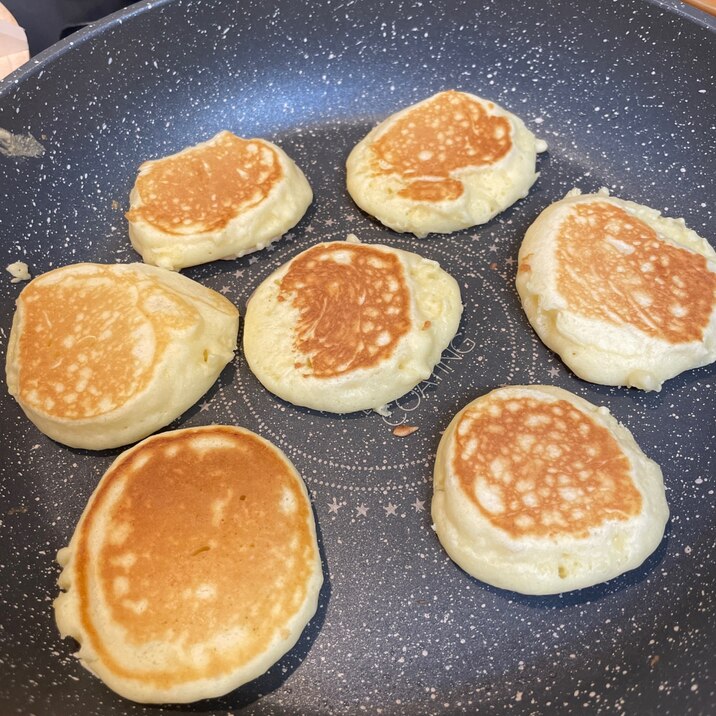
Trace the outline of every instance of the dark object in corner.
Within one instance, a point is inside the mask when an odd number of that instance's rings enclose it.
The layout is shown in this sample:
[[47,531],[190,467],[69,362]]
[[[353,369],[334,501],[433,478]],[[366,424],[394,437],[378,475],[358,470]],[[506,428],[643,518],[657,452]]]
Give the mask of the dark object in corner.
[[3,4],[13,15],[21,27],[25,28],[31,55],[35,55],[66,36],[90,23],[102,18],[133,3],[136,0],[2,0]]

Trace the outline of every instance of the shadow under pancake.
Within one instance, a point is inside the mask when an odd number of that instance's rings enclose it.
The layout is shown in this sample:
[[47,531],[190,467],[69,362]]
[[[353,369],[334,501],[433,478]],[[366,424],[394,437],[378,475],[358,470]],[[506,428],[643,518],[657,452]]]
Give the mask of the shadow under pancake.
[[[256,376],[246,364],[242,354],[237,360],[244,362],[246,375],[241,379],[246,382],[248,389],[254,392],[264,394],[267,399],[282,407],[285,411],[292,411],[299,415],[310,417],[314,416],[323,419],[343,421],[351,421],[363,418],[367,415],[382,415],[378,411],[370,408],[356,410],[348,412],[332,412],[325,410],[319,410],[295,404],[278,396],[263,386]],[[389,414],[400,407],[401,401],[409,401],[412,394],[417,392],[421,395],[431,394],[439,391],[439,385],[442,380],[445,369],[443,365],[443,361],[446,354],[451,351],[460,353],[462,345],[469,339],[467,331],[468,317],[467,312],[463,311],[456,333],[450,343],[443,351],[440,358],[433,368],[431,375],[420,381],[414,386],[398,397],[390,401],[384,406]],[[232,376],[236,371],[237,357],[224,369],[227,370],[230,365],[233,371]],[[239,344],[243,342],[243,321],[239,330]],[[206,395],[208,396],[214,386]]]
[[[237,270],[258,274],[264,263],[273,268],[275,250],[284,248],[288,243],[296,243],[295,254],[308,247],[303,244],[311,245],[320,241],[321,237],[306,231],[316,216],[317,209],[315,198],[298,223],[265,248],[247,253],[235,259],[218,259],[202,264],[182,269],[181,273],[203,285],[218,290],[240,309],[242,320],[245,314],[245,305],[251,294],[246,292],[247,285],[259,284],[247,274],[245,278],[240,279],[231,275]],[[228,291],[220,291],[219,283],[228,285]],[[253,263],[258,265],[252,268]]]
[[238,363],[242,360],[238,347],[234,358],[226,365],[217,379],[212,385],[198,400],[171,423],[158,431],[157,433],[208,424],[226,424],[243,426],[232,418],[226,423],[222,420],[223,414],[220,392],[232,385],[239,367]]
[[604,401],[611,399],[637,404],[649,410],[663,410],[680,397],[689,389],[695,386],[701,386],[710,379],[716,379],[716,362],[707,365],[687,370],[671,378],[665,380],[659,391],[645,391],[636,387],[611,386],[589,382],[576,376],[564,365],[564,369],[575,380],[579,381],[587,389],[604,397]]
[[[174,705],[169,708],[159,705],[155,706],[164,713],[197,713],[224,712],[243,708],[257,701],[264,696],[280,688],[307,657],[324,624],[331,592],[331,585],[328,565],[326,558],[322,534],[313,502],[311,503],[316,529],[317,541],[322,564],[323,582],[319,593],[317,610],[293,647],[262,675],[252,681],[221,697],[195,702],[190,704]],[[300,713],[306,713],[304,708]]]
[[[193,404],[170,423],[149,434],[140,440],[119,447],[103,450],[92,450],[71,447],[50,438],[38,432],[38,437],[42,436],[63,450],[79,457],[89,456],[115,459],[124,452],[148,437],[169,431],[198,426],[196,424],[209,424],[220,423],[215,418],[215,407],[218,403],[210,404],[220,390],[231,385],[234,379],[237,369],[237,356],[226,365],[217,379],[207,391]],[[206,406],[211,407],[204,419],[199,423],[195,423],[194,418],[206,411]],[[97,481],[102,477],[104,471],[98,474]]]

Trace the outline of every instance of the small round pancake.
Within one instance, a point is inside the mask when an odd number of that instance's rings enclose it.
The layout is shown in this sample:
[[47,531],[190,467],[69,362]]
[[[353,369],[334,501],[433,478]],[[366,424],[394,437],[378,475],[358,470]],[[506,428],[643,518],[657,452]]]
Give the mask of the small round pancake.
[[285,455],[268,441],[245,429],[227,426],[211,426],[167,432],[147,439],[119,456],[102,478],[84,510],[68,547],[59,551],[57,558],[63,569],[58,582],[64,592],[53,602],[60,635],[72,637],[81,644],[77,655],[85,667],[121,696],[143,703],[181,703],[220,696],[261,675],[294,645],[315,611],[323,578],[311,505],[303,481]]
[[455,416],[441,439],[435,464],[432,514],[437,535],[451,558],[470,575],[494,586],[526,594],[551,594],[587,587],[610,579],[639,566],[660,544],[668,517],[661,468],[642,453],[629,431],[617,422],[604,407],[597,407],[567,391],[551,386],[513,386],[495,390],[469,404]]
[[347,160],[347,187],[356,204],[388,227],[399,232],[410,232],[421,238],[430,233],[448,233],[486,222],[524,196],[538,177],[535,166],[537,152],[546,151],[546,143],[537,140],[520,119],[494,103],[470,94],[451,90],[442,92],[392,115],[372,130],[352,151]]
[[579,377],[595,383],[636,387],[646,390],[660,390],[663,381],[689,369],[716,361],[716,252],[681,220],[664,218],[655,210],[609,196],[606,189],[595,195],[582,195],[575,189],[562,200],[546,208],[527,232],[520,249],[516,285],[527,317],[544,343],[558,354]]
[[19,295],[8,346],[6,372],[8,388],[30,420],[46,435],[71,447],[99,450],[117,447],[139,440],[176,419],[211,387],[236,349],[239,315],[233,304],[219,294],[177,273],[142,264],[108,265],[81,263],[53,270],[32,280]]
[[391,247],[348,242],[321,243],[299,254],[268,277],[257,289],[247,304],[244,328],[244,354],[251,369],[267,390],[296,405],[337,413],[380,408],[401,396],[428,377],[458,329],[462,308],[458,284],[436,262]]
[[127,215],[131,243],[146,263],[174,270],[222,259],[232,259],[263,248],[279,238],[299,221],[312,201],[312,191],[303,173],[279,147],[262,139],[242,139],[227,131],[222,131],[209,140],[164,158],[143,163],[130,196],[130,209]]

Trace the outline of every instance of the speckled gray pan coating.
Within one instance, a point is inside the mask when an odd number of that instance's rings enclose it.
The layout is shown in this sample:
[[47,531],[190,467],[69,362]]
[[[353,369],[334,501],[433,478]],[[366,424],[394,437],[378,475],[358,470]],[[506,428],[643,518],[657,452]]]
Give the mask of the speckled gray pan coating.
[[[48,51],[0,86],[0,128],[14,134],[31,133],[46,149],[40,158],[0,157],[0,262],[28,261],[33,275],[73,261],[134,261],[123,215],[138,164],[206,138],[223,128],[276,141],[299,163],[313,187],[317,200],[296,229],[270,251],[189,270],[186,274],[222,292],[243,310],[251,291],[277,266],[318,240],[343,239],[348,231],[437,259],[459,281],[466,307],[459,334],[432,378],[397,403],[390,418],[361,413],[339,417],[294,408],[262,390],[239,355],[205,399],[170,428],[234,421],[258,432],[283,448],[306,479],[315,507],[327,577],[317,616],[294,650],[263,677],[216,701],[166,710],[170,713],[340,714],[546,713],[705,713],[714,707],[716,622],[715,365],[671,379],[659,394],[590,385],[575,378],[536,338],[521,310],[513,284],[521,235],[541,210],[575,185],[592,192],[604,184],[618,195],[687,218],[690,226],[714,242],[713,191],[713,20],[676,4],[637,1],[423,2],[174,1],[140,5]],[[527,598],[485,586],[457,568],[440,547],[430,525],[431,468],[440,434],[459,407],[500,384],[553,383],[610,408],[630,429],[647,455],[662,464],[672,516],[663,544],[642,568],[604,585],[554,598]],[[157,712],[119,699],[80,667],[54,627],[50,600],[56,595],[54,553],[67,542],[89,494],[117,451],[95,454],[63,448],[40,435],[5,394],[0,417],[3,448],[0,479],[0,714],[107,716]],[[491,98],[517,114],[551,147],[540,159],[541,176],[527,198],[485,226],[439,239],[421,241],[387,231],[356,208],[345,191],[344,159],[355,143],[389,113],[450,86]],[[8,336],[14,298],[21,289],[6,276],[0,283],[2,345]],[[408,438],[393,437],[391,425],[403,422],[420,429]]]

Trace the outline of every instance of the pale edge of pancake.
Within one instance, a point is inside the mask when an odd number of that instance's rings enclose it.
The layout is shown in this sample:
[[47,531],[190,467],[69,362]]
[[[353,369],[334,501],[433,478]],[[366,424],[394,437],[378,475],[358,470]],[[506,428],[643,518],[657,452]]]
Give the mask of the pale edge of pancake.
[[[233,259],[264,248],[280,238],[290,229],[298,223],[313,200],[312,190],[302,171],[288,155],[277,145],[262,139],[257,140],[272,148],[276,153],[284,173],[283,178],[273,186],[267,197],[255,206],[239,214],[220,229],[177,234],[171,234],[143,220],[129,221],[129,236],[132,245],[146,263],[174,270],[222,259]],[[135,182],[130,194],[130,209],[138,209],[143,205]],[[186,148],[170,157],[174,157],[211,143],[223,133],[219,133],[209,140]],[[149,170],[152,164],[160,159],[146,162],[140,166],[140,174]]]
[[[399,342],[392,355],[378,366],[328,378],[305,376],[293,366],[299,357],[292,342],[300,312],[287,301],[278,302],[281,281],[289,269],[289,261],[264,280],[248,301],[244,322],[243,350],[248,365],[257,378],[270,392],[296,405],[334,413],[345,413],[367,409],[382,410],[384,405],[405,394],[421,381],[427,379],[457,331],[462,313],[462,305],[458,283],[435,262],[412,253],[378,244],[368,244],[374,248],[397,255],[403,266],[411,303],[411,329]],[[430,328],[421,329],[425,321],[430,321]]]
[[[216,292],[182,275],[151,266],[136,263],[114,265],[118,280],[126,273],[151,276],[192,304],[201,316],[200,322],[186,331],[177,331],[161,362],[155,366],[146,389],[117,409],[101,415],[83,419],[61,419],[24,403],[19,397],[19,374],[21,370],[18,353],[20,335],[25,331],[22,292],[18,298],[7,349],[6,378],[9,392],[18,402],[23,411],[35,426],[50,438],[71,447],[93,450],[103,450],[130,444],[169,424],[197,401],[214,383],[223,369],[233,358],[237,343],[239,312],[232,303]],[[39,276],[34,281],[61,281],[63,273],[90,270],[93,264],[74,264]]]
[[[519,252],[516,285],[525,313],[536,332],[546,346],[557,353],[568,367],[580,378],[598,384],[634,387],[649,391],[660,390],[664,381],[686,370],[706,365],[716,360],[716,301],[702,340],[675,344],[647,335],[636,328],[628,326],[617,327],[598,320],[575,315],[568,308],[564,299],[556,289],[555,237],[560,225],[574,205],[590,202],[605,202],[619,207],[651,227],[661,239],[672,245],[689,250],[706,258],[709,271],[716,273],[716,253],[707,241],[686,227],[683,220],[664,217],[654,209],[610,196],[605,188],[596,194],[583,195],[576,189],[569,192],[565,198],[547,207],[527,230]],[[531,271],[520,271],[520,266],[528,260]]]
[[[62,570],[57,582],[62,592],[53,602],[56,623],[62,638],[71,637],[80,644],[80,649],[75,655],[86,669],[99,678],[112,690],[128,699],[142,703],[187,703],[223,695],[256,678],[264,673],[295,645],[304,629],[316,612],[323,576],[314,518],[306,485],[293,465],[279,448],[254,433],[236,426],[230,426],[234,429],[253,435],[269,446],[286,464],[294,476],[309,507],[307,525],[313,537],[316,557],[310,581],[307,585],[305,600],[292,619],[285,625],[286,631],[283,638],[277,638],[268,649],[257,655],[249,664],[220,678],[200,679],[173,688],[168,692],[158,687],[125,679],[117,675],[100,660],[81,623],[76,592],[73,588],[75,563],[74,558],[76,546],[86,516],[92,510],[99,488],[109,477],[111,472],[149,441],[172,433],[151,437],[119,455],[101,479],[86,506],[68,546],[57,551],[57,560]],[[95,615],[107,604],[104,595],[96,592],[96,580],[92,587],[100,606],[92,610]],[[93,536],[95,543],[92,551],[97,554],[105,537],[101,531]],[[195,433],[208,428],[190,428],[180,432]]]
[[[461,410],[450,423],[441,440],[435,462],[432,516],[438,538],[452,560],[473,577],[497,587],[529,595],[553,594],[583,588],[604,582],[639,566],[660,544],[669,515],[661,469],[656,463],[644,455],[629,431],[614,418],[605,407],[597,407],[570,392],[551,386],[534,385],[507,387],[510,397],[531,397],[547,401],[566,400],[610,432],[629,461],[633,483],[643,498],[643,508],[640,515],[627,521],[611,520],[592,530],[587,538],[576,539],[565,536],[554,538],[524,538],[518,543],[483,517],[475,506],[468,503],[451,469],[454,433],[462,415],[475,401]],[[477,400],[490,400],[488,394]]]
[[371,169],[374,157],[371,145],[401,117],[423,103],[431,101],[432,97],[395,113],[379,124],[353,148],[347,160],[347,189],[356,204],[386,226],[398,232],[409,232],[421,239],[431,233],[448,233],[485,223],[520,199],[526,196],[539,175],[535,170],[537,152],[546,151],[547,145],[533,135],[520,118],[492,102],[493,108],[487,109],[488,100],[466,93],[461,93],[481,103],[489,114],[508,118],[511,129],[512,147],[505,157],[493,164],[483,167],[469,167],[452,172],[451,176],[464,183],[464,191],[457,200],[439,202],[410,200],[397,194],[406,184],[398,175],[386,175],[374,176]]

